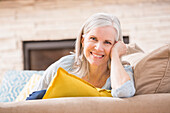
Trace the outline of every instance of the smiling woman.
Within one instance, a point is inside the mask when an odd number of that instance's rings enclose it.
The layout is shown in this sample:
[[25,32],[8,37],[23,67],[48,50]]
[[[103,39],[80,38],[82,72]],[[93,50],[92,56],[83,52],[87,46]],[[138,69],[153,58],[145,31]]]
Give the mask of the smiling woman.
[[70,73],[75,75],[98,88],[106,89],[107,90],[111,90],[112,97],[130,97],[135,94],[135,90],[133,78],[133,73],[132,69],[130,65],[123,66],[120,59],[122,55],[125,55],[127,51],[126,45],[123,43],[122,38],[120,23],[118,19],[114,16],[110,14],[102,13],[98,13],[91,16],[82,26],[76,40],[75,52],[71,55],[66,56],[57,61],[48,68],[45,72],[43,76],[37,84],[34,89],[34,91],[38,91],[42,90],[47,89],[50,83],[56,74],[59,67],[61,67]]
[[110,57],[110,53],[111,49],[115,42],[116,31],[115,30],[112,26],[103,26],[105,27],[100,27],[92,29],[86,36],[85,34],[83,38],[82,36],[82,46],[84,49],[84,54],[89,63],[93,65],[94,64],[95,66],[95,62],[99,64],[96,64],[96,66],[102,65],[103,68],[103,65],[106,65],[105,67],[107,67],[107,60],[108,61]]

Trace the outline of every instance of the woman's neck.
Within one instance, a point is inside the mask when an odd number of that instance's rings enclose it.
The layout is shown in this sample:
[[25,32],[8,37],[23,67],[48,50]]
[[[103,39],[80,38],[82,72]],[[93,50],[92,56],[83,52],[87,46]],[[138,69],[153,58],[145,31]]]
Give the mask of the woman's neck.
[[83,79],[95,86],[95,87],[102,88],[106,82],[107,78],[110,76],[110,72],[107,66],[108,65],[104,66],[104,65],[100,67],[98,66],[89,66],[90,70],[89,74],[82,78]]
[[88,80],[91,81],[95,82],[99,82],[103,79],[104,79],[108,78],[109,72],[108,66],[107,65],[103,66],[105,65],[99,66],[94,66],[90,65],[89,67],[89,71]]

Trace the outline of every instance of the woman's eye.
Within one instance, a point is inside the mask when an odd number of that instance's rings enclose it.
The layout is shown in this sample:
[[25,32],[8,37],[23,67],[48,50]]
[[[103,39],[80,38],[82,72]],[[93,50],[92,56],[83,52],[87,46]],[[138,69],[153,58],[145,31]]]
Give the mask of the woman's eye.
[[107,41],[104,43],[109,44],[111,45],[112,43]]
[[94,41],[98,40],[94,37],[89,38],[92,40],[96,40]]

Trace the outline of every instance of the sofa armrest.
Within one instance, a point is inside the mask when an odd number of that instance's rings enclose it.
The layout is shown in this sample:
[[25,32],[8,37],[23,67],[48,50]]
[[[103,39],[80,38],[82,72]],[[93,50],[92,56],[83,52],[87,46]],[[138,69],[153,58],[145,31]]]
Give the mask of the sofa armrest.
[[64,113],[68,113],[66,112],[73,113],[123,113],[170,113],[170,106],[169,108],[170,102],[170,94],[168,93],[166,94],[153,94],[139,95],[129,98],[122,98],[102,97],[79,97],[59,98],[53,99],[37,100],[33,100],[20,102],[16,102],[0,103],[0,113],[57,113],[55,112]]

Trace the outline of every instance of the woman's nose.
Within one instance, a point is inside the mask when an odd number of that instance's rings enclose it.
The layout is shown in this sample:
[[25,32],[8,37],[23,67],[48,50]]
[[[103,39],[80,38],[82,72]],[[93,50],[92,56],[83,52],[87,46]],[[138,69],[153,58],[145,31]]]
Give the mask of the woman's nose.
[[103,44],[99,43],[98,42],[95,46],[95,49],[98,51],[103,51],[104,49]]

